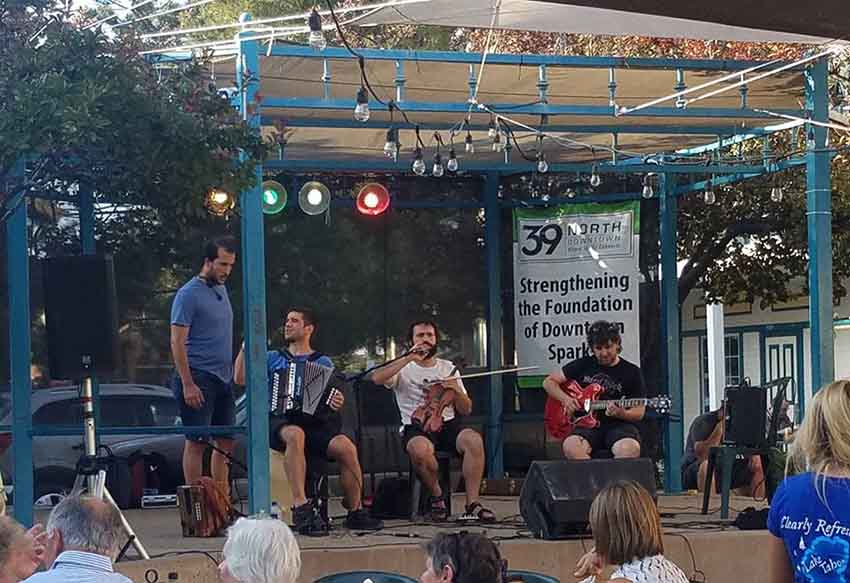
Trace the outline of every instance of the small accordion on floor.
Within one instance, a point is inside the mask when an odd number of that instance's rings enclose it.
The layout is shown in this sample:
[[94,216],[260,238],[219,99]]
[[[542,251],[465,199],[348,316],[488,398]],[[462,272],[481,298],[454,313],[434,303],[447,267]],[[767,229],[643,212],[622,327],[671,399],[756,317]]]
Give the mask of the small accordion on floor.
[[341,388],[344,382],[344,377],[332,367],[309,361],[303,362],[291,361],[286,368],[275,370],[270,377],[270,411],[273,415],[282,416],[292,413],[298,413],[318,417],[325,417],[333,413],[330,404],[334,397],[341,392]]

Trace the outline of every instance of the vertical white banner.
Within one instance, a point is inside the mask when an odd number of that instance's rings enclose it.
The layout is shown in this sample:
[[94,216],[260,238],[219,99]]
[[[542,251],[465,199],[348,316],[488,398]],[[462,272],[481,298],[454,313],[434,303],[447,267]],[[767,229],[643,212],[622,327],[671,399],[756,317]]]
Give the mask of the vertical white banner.
[[623,341],[623,357],[636,364],[640,365],[639,326],[639,201],[609,204],[578,204],[539,209],[514,209],[514,292],[515,332],[519,366],[538,365],[539,369],[519,379],[521,387],[541,387],[543,375],[575,359],[592,353],[586,342],[587,328],[596,320],[606,320],[619,324]]

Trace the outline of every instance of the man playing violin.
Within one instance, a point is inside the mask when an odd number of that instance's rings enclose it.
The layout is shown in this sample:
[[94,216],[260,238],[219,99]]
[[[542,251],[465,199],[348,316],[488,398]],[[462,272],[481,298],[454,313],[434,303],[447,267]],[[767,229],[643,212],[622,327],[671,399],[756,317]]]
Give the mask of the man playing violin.
[[435,454],[436,449],[461,456],[466,493],[466,505],[464,517],[489,522],[495,520],[495,515],[478,501],[485,463],[485,457],[482,436],[476,431],[463,425],[458,417],[471,414],[472,403],[462,381],[458,379],[438,384],[430,384],[435,380],[457,376],[457,367],[450,361],[436,357],[439,338],[438,326],[433,321],[423,320],[412,323],[408,333],[413,346],[405,356],[372,372],[369,380],[393,390],[401,416],[403,444],[419,476],[431,495],[429,506],[431,517],[436,518],[446,517],[446,507],[438,477],[438,464]]
[[[380,530],[384,523],[372,517],[362,505],[362,473],[355,443],[341,431],[341,420],[338,414],[344,403],[343,392],[337,392],[329,404],[334,414],[331,419],[323,420],[296,412],[281,416],[269,414],[270,448],[285,452],[284,468],[292,490],[294,528],[299,534],[322,536],[327,534],[329,526],[319,514],[315,504],[307,499],[305,486],[307,470],[306,454],[337,461],[340,467],[340,481],[345,495],[344,505],[348,510],[344,525],[351,530]],[[267,351],[267,363],[269,378],[275,371],[285,369],[296,362],[315,362],[327,367],[334,367],[330,358],[314,350],[311,343],[317,324],[314,312],[307,307],[294,307],[285,312],[283,327],[284,343],[288,349]],[[245,384],[244,344],[236,359],[234,379],[237,384]]]
[[[567,416],[571,416],[582,409],[582,405],[562,388],[573,380],[583,388],[595,383],[602,387],[602,391],[597,398],[601,400],[616,400],[646,397],[646,388],[640,368],[620,356],[622,342],[618,325],[610,322],[598,321],[590,326],[587,333],[587,342],[594,354],[573,361],[548,376],[542,384],[548,395],[562,403]],[[644,418],[645,406],[624,408],[615,403],[610,403],[603,413],[598,414],[599,426],[595,428],[578,427],[561,444],[566,459],[579,460],[589,459],[594,450],[609,449],[615,458],[639,458],[641,451],[640,433],[636,423]]]

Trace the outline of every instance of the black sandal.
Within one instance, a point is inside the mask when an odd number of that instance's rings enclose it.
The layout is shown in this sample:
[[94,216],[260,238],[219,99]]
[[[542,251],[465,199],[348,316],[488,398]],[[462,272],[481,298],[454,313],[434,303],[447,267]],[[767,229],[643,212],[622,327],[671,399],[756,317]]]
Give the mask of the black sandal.
[[478,500],[467,505],[462,518],[476,520],[487,523],[491,523],[496,521],[496,516],[493,511],[483,506]]

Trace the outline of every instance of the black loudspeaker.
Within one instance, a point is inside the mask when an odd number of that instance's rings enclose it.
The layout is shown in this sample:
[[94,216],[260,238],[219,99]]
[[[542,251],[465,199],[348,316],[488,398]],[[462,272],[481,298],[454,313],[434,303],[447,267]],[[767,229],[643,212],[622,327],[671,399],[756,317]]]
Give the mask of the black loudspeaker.
[[118,361],[117,308],[114,269],[111,256],[99,256],[87,255],[51,258],[44,262],[44,275],[45,307],[48,342],[48,359],[51,377],[55,379],[74,379],[114,372]]
[[531,464],[520,495],[520,512],[533,536],[545,539],[558,539],[587,532],[590,506],[597,493],[610,483],[627,480],[639,482],[655,499],[656,483],[652,459],[647,458],[629,459],[594,459],[583,461],[536,461]]
[[727,388],[725,392],[725,420],[724,443],[748,447],[759,447],[765,443],[767,426],[767,396],[765,388],[744,386]]

